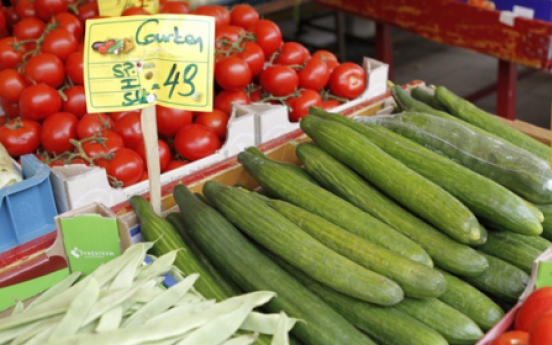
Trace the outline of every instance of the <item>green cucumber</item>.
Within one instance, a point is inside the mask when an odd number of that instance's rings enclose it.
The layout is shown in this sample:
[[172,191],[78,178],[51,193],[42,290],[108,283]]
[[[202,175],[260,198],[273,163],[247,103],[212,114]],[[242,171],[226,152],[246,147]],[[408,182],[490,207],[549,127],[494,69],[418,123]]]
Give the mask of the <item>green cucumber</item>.
[[534,154],[547,162],[550,162],[550,147],[534,139],[529,136],[514,129],[485,111],[481,109],[472,103],[458,96],[443,86],[438,86],[435,91],[435,96],[439,101],[445,105],[451,114],[467,122],[479,127],[500,137],[514,145]]
[[435,110],[447,112],[447,109],[434,95],[420,87],[411,87],[410,90],[411,97],[430,106]]
[[203,193],[211,203],[235,225],[253,239],[305,273],[315,279],[343,293],[362,300],[386,306],[393,305],[403,299],[404,293],[398,284],[383,276],[365,268],[330,249],[315,239],[275,210],[253,196],[248,192],[235,187],[226,186],[216,181],[207,181],[203,187]]
[[535,259],[543,252],[528,244],[510,236],[508,232],[494,232],[490,231],[488,235],[488,239],[486,243],[478,248],[483,252],[503,260],[521,269],[530,275],[531,273]]
[[474,321],[466,315],[436,298],[417,299],[411,298],[407,298],[395,306],[395,308],[407,314],[439,332],[451,345],[473,344],[483,337],[484,333]]
[[398,283],[403,290],[406,296],[422,298],[427,297],[436,297],[442,294],[446,288],[446,281],[439,272],[430,267],[413,261],[376,245],[345,230],[323,218],[285,201],[269,199],[264,202],[294,223],[310,235],[331,249],[357,263]]
[[[381,149],[368,138],[346,124],[341,123],[336,120],[327,120],[317,116],[309,115],[301,119],[300,128],[317,144],[334,157],[350,167],[387,194],[392,197],[410,210],[459,242],[466,244],[476,241],[480,238],[479,223],[471,211],[456,198],[439,186],[422,176],[391,156]],[[349,121],[359,126],[365,127],[343,116],[344,121]]]
[[[509,230],[534,235],[540,234],[542,230],[542,225],[532,209],[527,202],[503,186],[457,163],[452,160],[429,149],[388,129],[372,123],[373,117],[363,117],[368,120],[361,122],[364,127],[358,123],[352,128],[365,135],[373,142],[386,152],[404,164],[441,187],[457,198],[463,203],[477,216],[484,219],[489,219]],[[474,244],[480,244],[485,243],[482,241]]]
[[438,269],[443,275],[447,281],[447,289],[442,295],[437,298],[471,318],[483,331],[487,331],[500,321],[505,314],[502,308],[486,295],[479,290],[463,280],[443,270]]
[[511,238],[529,245],[537,250],[541,253],[548,249],[552,246],[552,242],[548,240],[541,236],[532,236],[520,234],[509,232],[504,232]]
[[548,205],[540,204],[535,204],[536,207],[543,213],[544,219],[542,224],[543,226],[543,233],[540,235],[546,239],[550,241],[552,241],[552,204],[546,204]]
[[204,274],[209,274],[212,279],[221,287],[232,287],[226,292],[230,295],[232,292],[234,296],[241,293],[238,287],[233,284],[228,278],[224,276],[216,269],[191,236],[190,230],[186,228],[184,221],[179,213],[175,212],[171,212],[165,217],[178,233],[192,254],[202,266],[204,269]]
[[461,277],[466,281],[491,297],[495,297],[506,302],[516,302],[522,294],[528,283],[530,278],[528,274],[519,268],[503,260],[491,255],[481,252],[486,257],[490,267],[481,275],[472,277]]
[[486,259],[480,254],[470,247],[457,242],[414,215],[374,187],[356,173],[312,142],[303,142],[296,146],[296,153],[307,171],[311,175],[325,188],[401,232],[423,247],[428,253],[437,266],[459,275],[477,275],[482,273],[488,266]]
[[174,265],[184,273],[188,275],[192,273],[199,273],[202,278],[197,280],[194,286],[202,295],[208,299],[216,299],[218,302],[239,293],[230,285],[215,279],[204,267],[182,239],[170,222],[155,213],[146,199],[139,195],[136,195],[129,198],[129,202],[133,208],[140,222],[140,230],[145,240],[154,244],[151,250],[154,255],[160,256],[173,250],[178,250]]
[[260,158],[246,150],[238,154],[238,160],[249,174],[271,195],[287,201],[306,210],[316,214],[357,235],[394,252],[405,256],[414,261],[420,262],[429,266],[433,265],[431,258],[424,249],[404,235],[344,200],[319,186],[308,182],[289,169],[284,167],[277,161]]
[[377,341],[386,345],[448,345],[448,342],[438,332],[415,319],[393,307],[383,307],[361,301],[342,294],[323,285],[308,277],[301,272],[277,257],[268,255],[270,258],[282,267],[310,290],[316,294],[354,325],[365,332]]
[[464,125],[422,113],[402,113],[397,115],[372,117],[370,121],[389,129],[451,159],[480,174],[504,186],[519,195],[532,202],[539,203],[552,203],[552,171],[550,171],[548,162],[515,147],[506,142],[478,134]]
[[225,272],[244,292],[263,291],[274,291],[277,295],[264,306],[268,311],[278,313],[284,310],[287,315],[302,320],[295,325],[290,332],[305,344],[333,345],[337,344],[352,345],[359,344],[376,345],[371,339],[359,331],[344,318],[284,270],[269,259],[221,214],[215,209],[198,198],[185,185],[176,185],[173,191],[174,198],[179,207],[185,226],[189,229],[193,238],[201,249],[221,272]]

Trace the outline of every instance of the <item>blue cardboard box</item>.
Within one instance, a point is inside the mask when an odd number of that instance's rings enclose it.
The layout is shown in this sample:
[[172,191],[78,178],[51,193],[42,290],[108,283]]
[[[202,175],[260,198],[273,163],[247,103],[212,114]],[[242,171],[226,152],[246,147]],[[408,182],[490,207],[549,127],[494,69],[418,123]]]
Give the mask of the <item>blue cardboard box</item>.
[[552,21],[552,0],[492,0],[495,4],[497,10],[513,11],[514,6],[520,6],[528,8],[534,10],[534,19],[538,19],[546,21]]
[[24,180],[12,185],[0,189],[0,253],[30,241],[57,229],[53,218],[58,214],[50,181],[50,169],[33,155],[29,154],[21,157],[22,172]]

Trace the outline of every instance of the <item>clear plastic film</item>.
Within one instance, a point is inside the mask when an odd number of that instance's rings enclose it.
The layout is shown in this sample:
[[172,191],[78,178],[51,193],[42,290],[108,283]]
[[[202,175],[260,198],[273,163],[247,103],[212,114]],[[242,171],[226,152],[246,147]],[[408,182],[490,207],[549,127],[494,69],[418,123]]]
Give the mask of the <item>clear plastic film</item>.
[[547,162],[534,155],[505,142],[478,133],[460,123],[423,113],[406,112],[393,115],[365,116],[355,118],[356,122],[376,124],[389,129],[457,162],[486,177],[502,185],[521,196],[532,202],[541,204],[552,203],[552,173]]

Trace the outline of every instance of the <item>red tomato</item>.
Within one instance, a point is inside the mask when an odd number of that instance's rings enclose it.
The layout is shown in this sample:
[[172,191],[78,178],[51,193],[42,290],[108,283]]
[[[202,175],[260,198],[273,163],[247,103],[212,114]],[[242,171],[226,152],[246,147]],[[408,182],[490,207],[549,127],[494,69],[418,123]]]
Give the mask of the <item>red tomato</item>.
[[45,84],[34,84],[36,85],[31,85],[24,89],[21,95],[19,102],[21,116],[24,117],[35,120],[40,121],[52,114],[59,111],[62,106],[62,100],[57,90],[50,86]]
[[70,32],[62,28],[58,28],[49,32],[46,36],[44,40],[41,45],[41,52],[46,53],[50,53],[55,55],[63,61],[67,60],[68,56],[72,53],[77,51],[78,46],[78,42],[74,35]]
[[334,99],[329,99],[325,101],[322,101],[322,103],[320,106],[322,109],[329,110],[341,105],[341,102],[338,101]]
[[36,12],[32,1],[30,0],[19,0],[15,6],[15,11],[18,17],[22,19],[24,18],[31,17],[36,17]]
[[263,70],[260,75],[259,80],[261,86],[264,91],[274,96],[279,97],[290,95],[297,89],[299,83],[299,79],[296,72],[291,67],[280,65],[272,65]]
[[312,106],[320,107],[322,103],[322,100],[320,95],[317,91],[306,89],[300,91],[300,96],[296,97],[292,97],[287,100],[287,103],[291,110],[289,114],[289,120],[292,122],[299,122],[300,119],[308,114],[308,109]]
[[[160,171],[163,172],[166,168],[172,156],[169,146],[164,140],[158,139],[158,147],[159,157]],[[145,142],[143,141],[136,146],[136,152],[140,155],[145,165],[145,169],[147,172],[147,159],[145,147]]]
[[11,156],[17,157],[35,152],[41,144],[41,126],[38,122],[28,119],[16,119],[8,122],[0,127],[0,142],[6,149]]
[[[29,40],[33,40],[39,38],[43,33],[46,28],[46,23],[43,21],[35,17],[29,17],[23,19],[16,24],[15,25],[13,31],[13,36],[17,38],[20,41]],[[36,42],[24,44],[26,49],[34,49],[36,46]]]
[[321,59],[317,58],[312,58],[307,61],[305,68],[299,71],[298,75],[299,79],[299,87],[301,88],[310,89],[318,91],[324,88],[328,82],[330,78],[330,73],[327,65]]
[[192,12],[197,15],[203,15],[215,17],[215,26],[217,30],[220,27],[225,26],[230,24],[230,14],[228,10],[224,7],[220,5],[200,5]]
[[177,152],[183,157],[189,160],[194,161],[208,156],[214,153],[223,145],[214,130],[203,125],[192,123],[180,129],[175,137],[174,146]]
[[4,98],[7,102],[18,102],[23,91],[27,87],[27,83],[22,75],[14,69],[5,69],[0,71],[0,97]]
[[261,102],[263,98],[263,96],[262,89],[259,87],[254,87],[249,93],[249,97],[251,102]]
[[59,28],[62,28],[70,32],[74,36],[77,41],[80,41],[83,37],[83,28],[81,23],[78,17],[72,13],[66,12],[62,12],[55,15],[50,21],[50,23],[57,22]]
[[177,131],[181,128],[188,124],[192,123],[193,118],[193,114],[191,111],[173,108],[165,107],[160,105],[156,105],[156,113],[157,131],[160,135],[169,138],[173,138]]
[[518,330],[529,331],[532,325],[540,316],[549,311],[552,311],[552,287],[543,287],[532,292],[518,310],[515,321],[515,329]]
[[275,64],[288,65],[300,66],[304,64],[307,59],[310,58],[310,54],[308,50],[301,44],[296,42],[285,42],[279,50],[278,55],[274,61]]
[[277,24],[269,20],[261,19],[248,29],[251,32],[256,36],[256,43],[260,45],[264,52],[266,60],[270,59],[272,55],[279,49],[282,42],[282,35],[280,29]]
[[547,312],[549,313],[544,314],[535,321],[531,327],[529,334],[528,345],[548,345],[552,344],[552,312]]
[[129,113],[121,118],[115,122],[114,131],[121,135],[125,143],[126,147],[134,149],[143,139],[140,120],[142,115],[139,113]]
[[252,74],[248,64],[243,60],[237,57],[230,56],[230,57],[225,58],[218,62],[215,67],[215,79],[218,85],[225,90],[236,91],[243,89],[252,81]]
[[4,7],[3,6],[2,11],[5,17],[6,24],[6,29],[11,33],[15,25],[20,19],[17,15],[16,11],[14,6],[7,6],[9,7]]
[[496,338],[493,341],[490,345],[528,345],[528,333],[524,331],[515,330],[513,331],[508,331],[500,335]]
[[86,103],[86,99],[84,86],[80,85],[76,85],[66,89],[63,91],[66,97],[66,100],[62,100],[62,111],[69,112],[73,114],[79,118],[83,117],[87,112]]
[[13,37],[8,37],[0,39],[0,69],[11,68],[16,68],[22,61],[22,57],[25,52],[22,48],[20,49],[16,49],[16,39]]
[[115,122],[119,121],[119,119],[127,115],[132,113],[141,114],[141,110],[139,109],[135,110],[126,111],[118,112],[113,112],[109,113],[110,116],[113,121]]
[[223,90],[218,93],[215,97],[214,102],[214,108],[222,111],[229,115],[232,113],[233,106],[234,102],[236,104],[246,105],[250,104],[250,100],[246,92],[242,90],[235,91],[231,91]]
[[244,44],[242,48],[243,50],[236,55],[239,59],[240,58],[247,63],[251,71],[253,77],[257,76],[263,70],[265,61],[264,51],[262,49],[258,44],[254,42],[249,41]]
[[144,162],[138,153],[131,149],[125,147],[114,151],[114,157],[108,162],[106,167],[105,167],[107,175],[115,179],[117,181],[112,185],[123,187],[129,186],[140,181],[144,170]]
[[74,84],[80,85],[84,84],[83,58],[84,54],[78,51],[69,55],[65,62],[65,70],[68,76]]
[[183,14],[190,13],[191,11],[188,4],[186,2],[182,1],[168,1],[166,2],[160,6],[160,9],[158,13],[163,14],[161,13],[168,14]]
[[88,157],[94,159],[94,164],[104,167],[107,167],[109,161],[105,157],[99,155],[106,155],[116,150],[124,147],[124,143],[121,136],[113,131],[109,130],[103,130],[100,132],[96,133],[82,141],[82,149]]
[[177,169],[190,163],[189,161],[175,160],[171,160],[167,165],[164,171],[168,171]]
[[53,16],[59,13],[66,12],[68,11],[68,4],[66,0],[33,0],[34,8],[37,15],[41,20],[47,21]]
[[99,11],[98,6],[96,2],[91,2],[78,6],[77,7],[78,14],[77,12],[78,17],[84,29],[85,23],[87,19],[91,19],[99,16]]
[[29,84],[34,83],[38,84],[43,83],[51,86],[57,88],[63,84],[65,76],[65,71],[63,62],[58,56],[50,53],[40,53],[30,58],[25,65],[24,76]]
[[67,112],[57,112],[47,117],[42,124],[41,137],[42,145],[47,152],[51,154],[60,154],[67,151],[72,151],[74,147],[70,140],[77,140],[77,125],[79,121],[75,115]]
[[142,15],[150,15],[151,13],[143,8],[141,7],[128,7],[130,8],[126,8],[121,14],[121,16],[125,16]]
[[10,118],[15,118],[20,116],[20,111],[19,102],[10,102],[0,97],[0,108],[4,111],[5,115],[9,117]]
[[353,99],[360,96],[364,91],[366,87],[366,75],[364,69],[357,64],[349,62],[345,62],[336,67],[333,71],[331,75],[329,84],[330,90],[336,96],[348,99]]
[[249,28],[256,23],[259,19],[259,13],[250,5],[246,3],[240,3],[242,4],[237,4],[232,7],[230,14],[230,24],[241,27],[245,29]]
[[114,123],[112,119],[107,115],[103,113],[88,113],[80,119],[77,128],[78,139],[84,139],[92,136],[97,133],[112,129],[114,127]]
[[229,46],[231,42],[237,42],[240,38],[245,32],[243,28],[236,26],[227,25],[221,27],[217,29],[215,39],[215,47],[218,49],[226,50],[227,46]]
[[332,52],[325,50],[317,50],[312,54],[312,58],[318,58],[325,62],[328,67],[330,73],[330,75],[333,70],[333,69],[339,65],[339,62],[337,58]]
[[195,119],[195,123],[201,124],[214,130],[218,137],[222,141],[226,138],[227,132],[227,128],[229,117],[229,115],[222,111],[214,108],[211,112],[203,112],[199,113]]

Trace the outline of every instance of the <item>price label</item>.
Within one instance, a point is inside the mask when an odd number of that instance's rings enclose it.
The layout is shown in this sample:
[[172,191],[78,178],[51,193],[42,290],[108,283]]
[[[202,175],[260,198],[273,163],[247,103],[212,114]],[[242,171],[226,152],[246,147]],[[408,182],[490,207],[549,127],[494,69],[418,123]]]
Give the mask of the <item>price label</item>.
[[99,15],[103,17],[111,17],[120,16],[125,9],[132,7],[141,7],[146,10],[151,14],[156,14],[159,10],[159,0],[127,0],[123,1],[119,0],[115,1],[111,0],[98,0],[97,3],[98,5]]
[[84,62],[85,87],[88,112],[110,112],[144,108],[156,104],[195,111],[211,111],[213,95],[214,45],[214,18],[208,16],[186,15],[156,15],[154,16],[134,16],[88,20],[86,27]]

